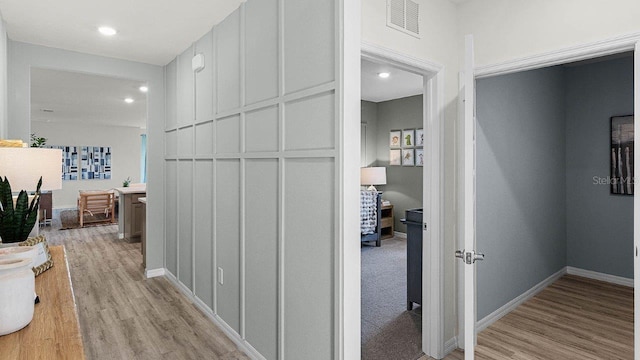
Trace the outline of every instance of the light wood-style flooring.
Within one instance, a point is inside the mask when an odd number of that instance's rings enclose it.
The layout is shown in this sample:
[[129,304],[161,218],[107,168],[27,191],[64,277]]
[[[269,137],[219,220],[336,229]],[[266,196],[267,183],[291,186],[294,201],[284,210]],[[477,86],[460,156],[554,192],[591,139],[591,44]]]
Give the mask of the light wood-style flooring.
[[249,359],[209,319],[196,308],[164,278],[144,279],[139,242],[131,244],[117,238],[117,225],[111,225],[59,231],[46,228],[44,232],[49,243],[66,247],[72,283],[77,306],[86,359]]
[[[478,343],[475,354],[477,359],[533,359],[594,360],[633,359],[633,288],[603,282],[570,275],[566,275],[477,335]],[[460,360],[464,358],[463,352],[458,350],[446,357],[447,360]],[[424,356],[420,360],[432,359]]]

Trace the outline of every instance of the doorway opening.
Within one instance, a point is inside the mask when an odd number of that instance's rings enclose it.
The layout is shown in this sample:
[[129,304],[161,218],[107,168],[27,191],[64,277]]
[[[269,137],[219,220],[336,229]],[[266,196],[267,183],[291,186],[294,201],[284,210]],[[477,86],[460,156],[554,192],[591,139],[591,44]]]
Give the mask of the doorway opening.
[[[33,139],[39,140],[37,146],[58,148],[62,149],[62,189],[41,195],[40,224],[51,231],[117,223],[113,230],[119,232],[124,223],[117,215],[123,215],[125,204],[118,200],[118,192],[113,189],[140,184],[139,188],[144,187],[146,168],[147,96],[148,87],[147,82],[86,73],[45,68],[32,67],[30,71],[30,131]],[[128,242],[141,242],[140,234],[129,233]]]
[[[421,348],[423,353],[436,358],[442,358],[445,351],[444,328],[444,287],[443,255],[444,240],[443,236],[444,220],[444,192],[442,187],[444,175],[444,163],[441,151],[444,127],[444,107],[443,103],[444,91],[444,74],[440,65],[420,60],[374,45],[363,43],[361,47],[362,59],[378,65],[382,64],[388,67],[402,70],[422,78],[422,126],[411,127],[400,129],[386,129],[382,135],[377,128],[377,138],[381,140],[385,150],[376,149],[376,156],[384,154],[385,166],[402,170],[402,157],[399,165],[387,166],[390,160],[391,150],[400,150],[401,157],[403,147],[391,149],[392,130],[399,130],[402,137],[402,130],[409,130],[404,134],[415,138],[415,131],[422,128],[424,135],[422,177],[422,199],[417,199],[415,206],[422,204],[422,225],[416,220],[417,232],[422,234],[422,260],[430,266],[422,266],[422,302],[421,309],[422,313],[421,330]],[[403,299],[402,304],[403,311],[407,310],[407,299]],[[362,157],[368,162],[361,165],[372,165],[368,155]],[[404,208],[394,213],[399,213],[401,218],[405,218]],[[414,161],[417,147],[412,146],[413,153]],[[365,137],[371,130],[365,128]],[[361,302],[367,301],[363,294]],[[375,76],[384,71],[376,71]]]
[[[423,107],[423,76],[402,70],[386,64],[362,59],[361,69],[361,165],[363,169],[361,180],[363,187],[374,185],[377,189],[361,193],[361,209],[371,211],[376,224],[369,229],[362,228],[361,265],[362,327],[362,359],[415,359],[422,354],[422,246],[421,218],[417,226],[418,231],[406,231],[415,226],[414,222],[403,221],[407,210],[422,216],[424,149]],[[364,200],[368,193],[377,201],[369,208]],[[374,179],[375,172],[382,173],[382,178]]]
[[[601,351],[625,358],[633,356],[633,300],[634,258],[631,250],[634,243],[634,206],[633,185],[623,180],[633,171],[633,120],[626,119],[630,126],[620,125],[634,110],[634,52],[620,52],[610,56],[557,62],[547,67],[476,79],[476,142],[474,151],[476,162],[475,235],[478,249],[488,255],[477,267],[477,331],[489,328],[479,334],[476,355],[487,354],[497,331],[506,331],[514,338],[527,339],[528,351],[521,341],[500,339],[501,349],[535,356],[536,349],[543,347],[548,357],[560,357],[579,332],[582,338],[594,335],[595,327],[583,327],[582,322],[597,317],[600,330],[610,324],[613,330],[593,337],[603,340],[579,344],[583,358]],[[560,322],[529,316],[542,304],[549,310],[562,305],[566,298],[593,312],[563,312]],[[523,323],[522,316],[535,320],[517,328],[510,327],[515,322]],[[616,308],[619,312],[603,311],[608,307]],[[546,332],[555,334],[551,338],[543,336]]]

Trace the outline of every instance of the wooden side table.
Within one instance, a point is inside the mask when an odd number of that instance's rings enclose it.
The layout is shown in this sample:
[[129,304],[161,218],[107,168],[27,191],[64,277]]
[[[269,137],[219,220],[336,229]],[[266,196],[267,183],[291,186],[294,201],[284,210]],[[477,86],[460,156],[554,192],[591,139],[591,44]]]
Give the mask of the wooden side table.
[[381,206],[382,215],[381,213],[381,239],[386,239],[394,237],[394,214],[393,210],[394,206],[392,205]]

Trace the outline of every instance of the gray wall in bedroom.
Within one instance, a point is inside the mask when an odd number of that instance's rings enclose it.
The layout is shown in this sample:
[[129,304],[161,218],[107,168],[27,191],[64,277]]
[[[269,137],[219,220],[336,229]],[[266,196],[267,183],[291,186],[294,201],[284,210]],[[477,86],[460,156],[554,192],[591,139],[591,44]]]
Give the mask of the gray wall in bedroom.
[[633,196],[611,195],[609,186],[594,184],[593,176],[605,179],[610,175],[610,116],[633,114],[634,108],[633,95],[633,56],[625,58],[566,68],[566,110],[567,132],[566,153],[567,175],[566,180],[567,202],[567,265],[633,279]]
[[361,103],[361,145],[362,149],[361,154],[361,166],[365,167],[368,166],[375,166],[377,161],[377,140],[378,107],[376,103],[362,100]]
[[[336,129],[340,123],[336,90],[340,81],[335,64],[338,46],[335,28],[338,0],[249,0],[165,67],[167,98],[165,132],[166,230],[166,268],[211,314],[224,321],[229,328],[267,359],[331,359],[336,352],[336,270],[335,263],[338,234],[336,219],[340,207],[335,179],[338,174],[340,149]],[[205,55],[205,68],[195,74],[191,68],[191,59],[197,52]],[[215,281],[218,266],[225,272],[223,285]]]
[[[383,199],[389,200],[394,206],[395,226],[395,231],[406,233],[406,226],[399,221],[405,217],[405,209],[422,208],[423,184],[422,167],[415,167],[389,166],[389,130],[422,128],[423,120],[423,95],[409,97],[376,103],[362,101],[363,106],[371,107],[376,106],[377,111],[377,132],[375,145],[376,151],[376,166],[385,166],[387,170],[387,185],[376,187],[383,192]],[[365,111],[363,111],[362,119],[365,119]]]
[[477,80],[477,250],[486,253],[486,259],[477,265],[477,298],[478,320],[483,318],[565,266],[567,254],[565,204],[565,138],[563,69],[557,67]]

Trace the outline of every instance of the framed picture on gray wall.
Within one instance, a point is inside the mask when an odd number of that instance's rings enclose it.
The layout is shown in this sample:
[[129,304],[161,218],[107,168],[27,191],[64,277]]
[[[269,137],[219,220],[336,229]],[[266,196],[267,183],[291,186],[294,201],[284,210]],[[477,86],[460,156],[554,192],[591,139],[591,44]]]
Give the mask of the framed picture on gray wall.
[[611,117],[610,138],[610,157],[611,161],[610,174],[610,184],[611,194],[628,195],[634,195],[634,115],[628,115],[626,116],[617,116]]
[[424,145],[424,130],[421,128],[417,129],[416,128],[415,137],[415,146],[419,147],[423,147]]
[[390,131],[389,144],[390,148],[400,148],[401,146],[401,131],[399,130],[392,130]]
[[402,158],[401,150],[397,149],[399,150],[390,150],[390,160],[389,165],[393,165],[400,166],[401,164],[401,156]]
[[416,149],[415,152],[415,162],[416,166],[424,166],[424,150],[422,149]]
[[415,130],[413,129],[406,129],[402,131],[402,147],[405,148],[411,148],[415,146]]
[[414,153],[414,149],[403,149],[402,152],[402,166],[414,166],[415,164]]

